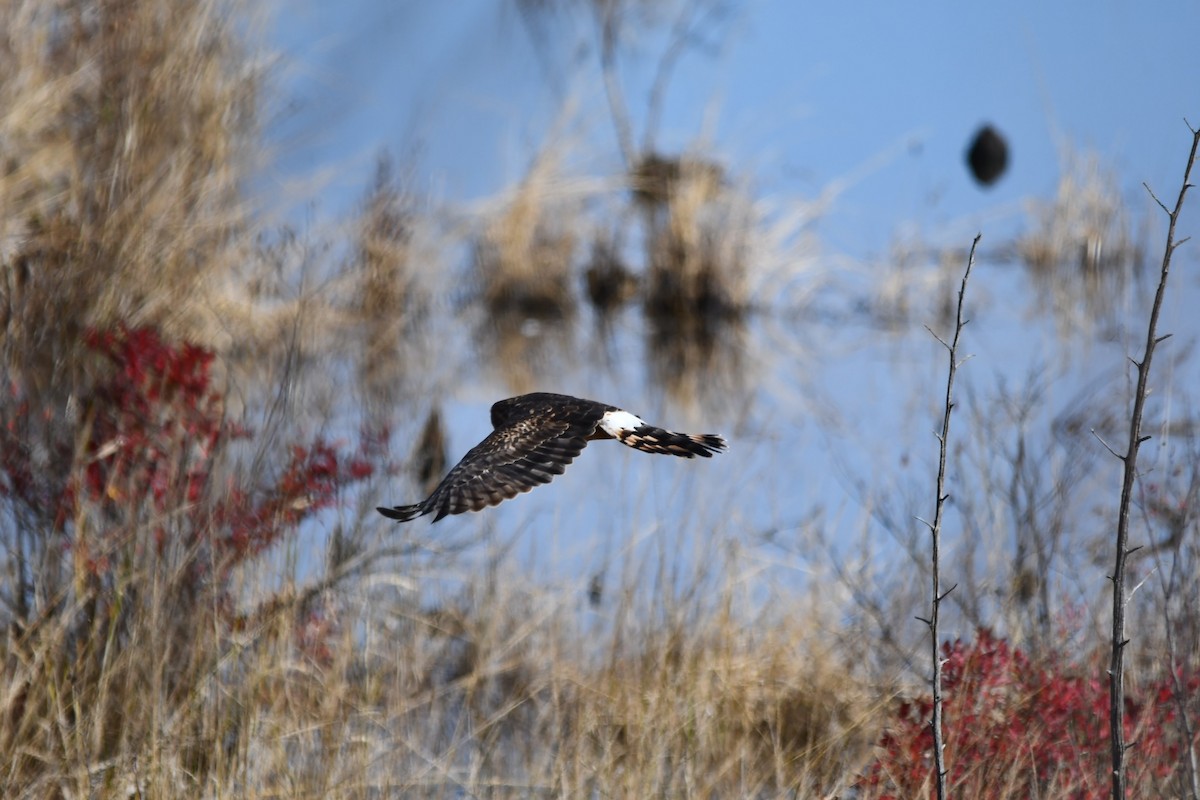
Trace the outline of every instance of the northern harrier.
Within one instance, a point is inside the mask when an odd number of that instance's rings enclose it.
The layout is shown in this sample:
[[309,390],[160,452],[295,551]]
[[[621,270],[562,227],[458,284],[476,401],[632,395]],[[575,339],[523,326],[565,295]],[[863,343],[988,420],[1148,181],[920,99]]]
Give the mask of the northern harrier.
[[491,407],[492,432],[466,454],[424,501],[412,505],[377,508],[382,515],[403,522],[433,512],[435,522],[448,515],[484,509],[552,480],[583,450],[589,440],[614,438],[624,444],[644,452],[706,458],[727,448],[724,439],[719,435],[675,433],[650,425],[638,417],[611,405],[559,394],[534,393],[499,401]]

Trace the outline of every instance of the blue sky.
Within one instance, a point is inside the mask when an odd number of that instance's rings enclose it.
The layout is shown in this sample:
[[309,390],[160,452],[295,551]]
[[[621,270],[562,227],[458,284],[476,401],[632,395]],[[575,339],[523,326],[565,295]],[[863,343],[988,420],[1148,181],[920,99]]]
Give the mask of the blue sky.
[[[855,246],[866,230],[878,230],[882,242],[901,221],[933,227],[1033,195],[1050,196],[1058,176],[1058,144],[1096,150],[1132,190],[1144,180],[1163,188],[1177,181],[1187,134],[1181,118],[1200,114],[1200,65],[1197,61],[1200,3],[1190,0],[1155,2],[864,3],[860,4],[746,0],[739,8],[719,53],[685,55],[670,85],[659,142],[661,150],[678,150],[705,136],[736,174],[752,174],[762,193],[813,197],[830,183],[870,167],[826,222],[831,245]],[[340,211],[358,195],[375,153],[385,147],[413,161],[433,192],[449,203],[487,196],[518,179],[554,121],[560,104],[512,3],[471,1],[447,3],[358,1],[334,3],[292,2],[276,21],[275,42],[286,55],[285,90],[295,110],[277,130],[283,167],[289,175],[335,167],[340,176],[324,197],[325,210]],[[619,162],[592,52],[574,58],[566,47],[551,56],[563,67],[553,77],[580,101],[579,125],[596,172],[612,171]],[[1011,172],[992,191],[978,191],[962,167],[962,155],[972,131],[984,120],[995,123],[1011,141]],[[630,111],[639,118],[657,43],[649,37],[631,38],[641,52],[622,62]],[[576,26],[564,39],[589,42],[587,26]]]

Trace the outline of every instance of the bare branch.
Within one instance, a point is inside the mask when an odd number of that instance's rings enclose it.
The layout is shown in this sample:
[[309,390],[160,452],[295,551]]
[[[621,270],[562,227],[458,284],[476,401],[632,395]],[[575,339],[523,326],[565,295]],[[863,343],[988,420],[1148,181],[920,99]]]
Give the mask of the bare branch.
[[723,14],[728,13],[723,0],[708,0],[708,2],[688,2],[683,4],[672,26],[668,44],[657,65],[647,104],[647,118],[643,141],[643,153],[652,152],[657,134],[668,82],[679,60],[689,47],[694,46],[699,31],[707,21],[719,19]]
[[938,341],[944,347],[949,350],[951,346],[945,340],[932,330],[932,328],[928,325],[924,325],[925,329],[932,335],[934,339]]
[[940,538],[945,503],[949,496],[945,489],[949,430],[953,406],[953,388],[958,365],[958,346],[961,333],[966,323],[962,315],[967,283],[974,262],[976,249],[981,238],[978,234],[973,241],[959,290],[955,325],[952,340],[948,343],[926,326],[930,333],[948,350],[948,371],[941,431],[936,435],[939,442],[939,464],[937,478],[935,514],[933,524],[929,525],[931,534],[931,613],[927,623],[930,629],[931,643],[933,712],[930,724],[934,742],[935,775],[938,800],[945,800],[946,794],[945,777],[947,773],[942,734],[942,718],[943,712],[941,690],[942,662],[939,651],[938,619],[941,602],[956,588],[957,584],[943,593],[940,589]]
[[[1154,570],[1147,574],[1144,578],[1132,587],[1129,592],[1128,598],[1131,599],[1152,575],[1156,571]],[[1133,548],[1128,552],[1131,554],[1140,548]]]
[[1095,438],[1104,446],[1106,450],[1119,460],[1124,460],[1124,456],[1118,453],[1098,434],[1094,428],[1090,429],[1090,431]]
[[600,40],[600,59],[606,95],[620,150],[627,166],[632,165],[636,157],[630,117],[620,85],[616,60],[620,37],[619,29],[620,25],[621,4],[616,2],[594,3]]
[[1123,675],[1124,665],[1123,655],[1126,642],[1125,613],[1128,600],[1125,585],[1126,562],[1128,557],[1129,519],[1136,476],[1139,446],[1149,438],[1141,434],[1145,403],[1149,394],[1148,381],[1155,348],[1160,340],[1156,331],[1170,270],[1171,256],[1174,249],[1175,229],[1190,184],[1189,180],[1200,142],[1200,130],[1192,129],[1193,139],[1177,201],[1173,210],[1168,210],[1147,186],[1151,195],[1168,214],[1169,222],[1160,276],[1148,323],[1145,347],[1141,360],[1133,362],[1137,365],[1137,380],[1133,401],[1127,451],[1123,457],[1123,475],[1115,543],[1115,565],[1112,576],[1112,625],[1109,676],[1110,726],[1110,750],[1113,800],[1124,800],[1126,791],[1124,726],[1125,712]]
[[1147,183],[1143,182],[1144,187],[1151,197],[1166,214],[1170,215],[1171,211],[1166,206],[1156,195]]

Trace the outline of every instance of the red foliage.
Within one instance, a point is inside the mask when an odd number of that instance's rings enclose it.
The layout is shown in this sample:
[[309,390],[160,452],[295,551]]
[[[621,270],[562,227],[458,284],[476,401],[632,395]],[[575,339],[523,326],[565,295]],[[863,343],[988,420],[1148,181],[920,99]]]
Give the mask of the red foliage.
[[[959,640],[942,646],[947,787],[959,795],[979,797],[1065,797],[1081,800],[1107,797],[1110,793],[1108,685],[1104,664],[1087,668],[1055,661],[1037,666],[1020,650],[981,628],[972,644]],[[1155,797],[1179,775],[1186,750],[1178,735],[1175,684],[1170,675],[1159,675],[1144,690],[1126,689],[1126,739],[1136,744],[1126,755],[1132,796]],[[878,791],[881,798],[913,798],[932,794],[932,699],[924,697],[899,703],[892,724],[879,741],[882,751],[860,783]],[[1200,671],[1180,677],[1180,685],[1190,698],[1200,689]]]
[[212,352],[187,343],[177,347],[164,342],[153,328],[113,330],[88,332],[87,345],[114,365],[113,373],[93,390],[88,412],[90,429],[85,429],[83,474],[72,481],[67,496],[72,511],[80,498],[107,507],[107,511],[129,510],[131,502],[150,506],[145,510],[163,514],[199,500],[208,481],[218,447],[230,437],[223,418],[221,396],[211,389]]
[[103,579],[121,553],[154,548],[160,556],[173,544],[190,559],[191,580],[223,578],[232,567],[267,550],[316,513],[335,504],[340,491],[370,476],[384,457],[381,436],[365,436],[357,451],[346,454],[322,438],[292,446],[276,474],[242,476],[228,465],[227,449],[230,442],[253,437],[244,427],[225,418],[223,396],[213,385],[214,353],[190,343],[170,344],[153,328],[120,329],[88,332],[85,344],[111,365],[88,391],[83,408],[73,415],[44,412],[42,444],[31,444],[30,404],[19,386],[12,384],[0,432],[0,496],[41,511],[56,532],[65,533],[78,568]]

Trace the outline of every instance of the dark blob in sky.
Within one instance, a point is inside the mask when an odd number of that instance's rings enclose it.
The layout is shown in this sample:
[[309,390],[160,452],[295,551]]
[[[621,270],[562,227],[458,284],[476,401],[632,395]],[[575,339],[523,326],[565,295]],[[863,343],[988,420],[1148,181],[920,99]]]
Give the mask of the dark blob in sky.
[[1002,176],[1008,165],[1009,156],[1007,142],[999,132],[991,125],[984,125],[976,133],[967,154],[967,162],[974,177],[981,186],[990,186]]

